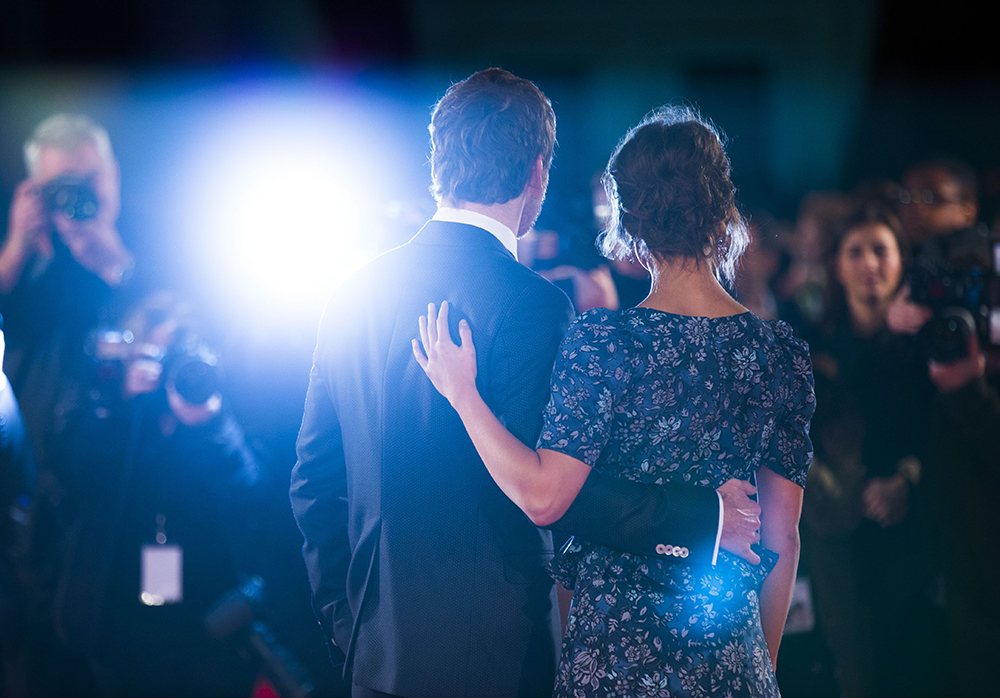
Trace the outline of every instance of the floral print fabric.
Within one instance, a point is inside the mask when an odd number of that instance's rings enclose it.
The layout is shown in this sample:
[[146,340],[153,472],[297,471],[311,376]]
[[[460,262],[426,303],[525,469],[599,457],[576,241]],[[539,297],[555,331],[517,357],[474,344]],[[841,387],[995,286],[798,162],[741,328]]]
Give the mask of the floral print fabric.
[[[607,474],[648,483],[681,482],[716,488],[732,477],[747,479],[762,465],[803,486],[813,452],[807,429],[815,404],[809,348],[782,322],[765,322],[750,313],[720,318],[681,316],[643,307],[618,312],[596,309],[583,314],[569,329],[557,356],[550,397],[538,446],[568,454]],[[705,567],[622,553],[583,541],[571,540],[550,567],[554,576],[574,593],[556,683],[557,697],[616,696],[642,698],[686,696],[778,696],[778,690],[761,627],[758,596],[762,582],[778,556],[761,548],[762,565],[756,566],[720,550],[717,566]]]

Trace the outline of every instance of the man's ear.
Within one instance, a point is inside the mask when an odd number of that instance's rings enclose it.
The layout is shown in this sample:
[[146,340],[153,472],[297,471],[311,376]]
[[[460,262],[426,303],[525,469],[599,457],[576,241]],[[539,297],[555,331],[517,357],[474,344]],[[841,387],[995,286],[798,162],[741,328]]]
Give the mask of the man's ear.
[[548,166],[543,156],[539,155],[535,162],[533,163],[527,186],[530,189],[542,192],[546,189],[548,176]]

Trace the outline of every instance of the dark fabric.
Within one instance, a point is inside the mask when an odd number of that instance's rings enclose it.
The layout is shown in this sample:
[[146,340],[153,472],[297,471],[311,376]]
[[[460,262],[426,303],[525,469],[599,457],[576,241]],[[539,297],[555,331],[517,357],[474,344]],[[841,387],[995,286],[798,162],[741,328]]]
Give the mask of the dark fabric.
[[816,377],[817,409],[811,429],[817,457],[804,498],[803,554],[810,577],[820,627],[837,663],[837,672],[844,695],[939,695],[942,639],[929,592],[937,567],[929,562],[925,551],[933,546],[924,499],[925,485],[910,488],[907,515],[901,523],[884,528],[863,515],[862,491],[871,478],[894,476],[902,459],[925,461],[929,410],[934,391],[928,379],[926,360],[914,339],[882,331],[869,338],[856,337],[845,322],[828,335],[815,337],[812,346]]
[[951,394],[941,395],[932,419],[927,467],[944,530],[939,549],[944,551],[945,575],[945,593],[956,695],[983,696],[996,694],[996,658],[1000,652],[1000,601],[996,593],[997,580],[1000,575],[1000,543],[996,535],[996,484],[1000,476],[1000,375],[973,382]]
[[715,551],[715,541],[718,530],[719,507],[717,494],[714,489],[671,482],[661,483],[656,486],[641,486],[634,482],[592,470],[576,498],[562,518],[550,526],[554,531],[618,550],[643,555],[656,555],[656,545],[669,543],[689,548],[688,563],[697,565],[709,564]]
[[[552,689],[558,646],[559,620],[554,586],[544,567],[553,553],[551,534],[534,526],[491,480],[454,410],[434,388],[412,356],[411,340],[417,336],[417,319],[430,302],[450,301],[453,336],[460,318],[468,319],[477,345],[479,390],[498,417],[521,441],[535,447],[556,349],[571,318],[570,302],[561,291],[517,263],[493,235],[473,226],[431,221],[408,244],[383,255],[345,283],[334,296],[321,324],[291,484],[291,502],[305,539],[304,554],[323,630],[344,652],[357,683],[388,694],[420,698],[459,696],[547,696]],[[649,527],[670,518],[661,511],[685,496],[633,483],[633,489],[606,491],[599,478],[585,485],[584,501],[559,524],[589,526],[588,537],[613,544],[619,522],[626,522],[620,542],[640,542],[651,552],[661,540],[653,530],[643,541],[636,532],[645,516]],[[708,515],[689,525],[717,524],[718,504],[713,501]]]
[[[140,396],[126,403],[109,401],[93,390],[90,399],[69,415],[54,461],[62,498],[55,512],[62,534],[58,550],[42,551],[55,557],[56,577],[51,619],[70,651],[89,660],[98,669],[97,683],[123,695],[246,695],[253,678],[234,648],[209,637],[204,628],[204,614],[248,572],[249,552],[240,543],[252,544],[255,504],[262,488],[259,466],[234,419],[225,412],[203,426],[192,428],[177,424],[166,436],[161,429],[171,415],[163,393]],[[153,544],[158,529],[166,533],[167,543],[181,546],[183,553],[183,602],[152,608],[140,602],[140,547]]]
[[46,266],[38,261],[25,270],[21,280],[9,296],[0,295],[0,311],[4,316],[7,350],[4,359],[4,369],[19,400],[25,423],[42,471],[46,470],[50,458],[58,445],[59,432],[82,384],[91,378],[93,362],[84,352],[90,332],[98,326],[117,317],[139,290],[134,282],[127,288],[110,288],[98,277],[80,266],[61,243],[55,242],[55,255]]
[[[815,405],[808,349],[783,322],[761,320],[749,313],[717,318],[682,316],[642,307],[617,311],[595,309],[583,314],[569,330],[558,352],[553,377],[552,400],[546,408],[539,445],[577,458],[608,474],[633,481],[655,483],[670,481],[701,485],[710,492],[732,477],[748,480],[763,466],[802,486],[813,454],[808,432]],[[678,696],[777,696],[777,688],[760,622],[758,594],[778,555],[760,547],[761,564],[755,566],[722,550],[716,566],[696,565],[688,558],[637,556],[583,542],[569,545],[552,568],[560,581],[574,592],[554,694],[567,698],[646,694]]]
[[352,691],[351,698],[402,698],[400,697],[366,688],[355,683],[352,687]]

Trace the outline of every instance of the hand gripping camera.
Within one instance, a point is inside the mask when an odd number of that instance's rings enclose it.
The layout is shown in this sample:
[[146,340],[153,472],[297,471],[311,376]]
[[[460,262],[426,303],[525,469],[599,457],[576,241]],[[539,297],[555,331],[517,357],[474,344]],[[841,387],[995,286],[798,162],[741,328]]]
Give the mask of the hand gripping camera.
[[918,336],[929,358],[941,364],[956,361],[967,356],[969,342],[973,333],[977,336],[981,347],[1000,346],[1000,243],[992,245],[993,259],[992,266],[976,265],[963,268],[944,262],[918,262],[910,270],[911,299],[916,303],[928,306],[934,311],[933,317],[920,331]]

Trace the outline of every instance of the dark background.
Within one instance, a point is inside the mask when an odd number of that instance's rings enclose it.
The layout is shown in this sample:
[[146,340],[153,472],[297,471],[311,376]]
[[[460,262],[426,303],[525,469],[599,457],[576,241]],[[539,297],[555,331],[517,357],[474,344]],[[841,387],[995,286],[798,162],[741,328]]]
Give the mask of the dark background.
[[[895,177],[917,159],[946,154],[966,160],[986,175],[987,195],[1000,165],[1000,141],[995,124],[1000,105],[995,24],[982,15],[979,3],[888,0],[658,0],[571,0],[479,2],[464,0],[370,0],[366,2],[187,0],[5,0],[0,11],[0,204],[5,208],[24,171],[21,148],[36,123],[55,111],[83,111],[108,128],[123,171],[122,235],[142,263],[141,271],[161,284],[181,288],[198,303],[228,366],[229,399],[275,472],[274,594],[287,604],[285,635],[297,635],[303,654],[320,646],[309,621],[304,576],[285,493],[322,297],[295,308],[249,301],[225,279],[236,255],[211,246],[212,229],[192,223],[192,187],[211,202],[214,184],[199,173],[214,144],[261,112],[288,107],[276,127],[295,131],[298,108],[314,129],[329,116],[329,137],[371,154],[380,174],[361,173],[356,155],[329,165],[367,192],[359,208],[380,213],[393,202],[410,211],[432,210],[425,130],[431,107],[450,83],[486,66],[500,66],[533,80],[551,97],[559,118],[559,144],[542,226],[577,235],[591,230],[590,183],[625,130],[656,105],[681,100],[696,104],[730,136],[729,150],[743,206],[790,219],[806,191],[851,187],[866,178]],[[330,205],[331,234],[362,237],[370,231],[337,229],[337,207]],[[224,187],[228,162],[215,162],[211,169]],[[399,236],[416,230],[405,218],[395,220]],[[260,244],[281,246],[285,231],[274,231],[273,239]],[[259,137],[246,142],[248,153],[260,147]]]

